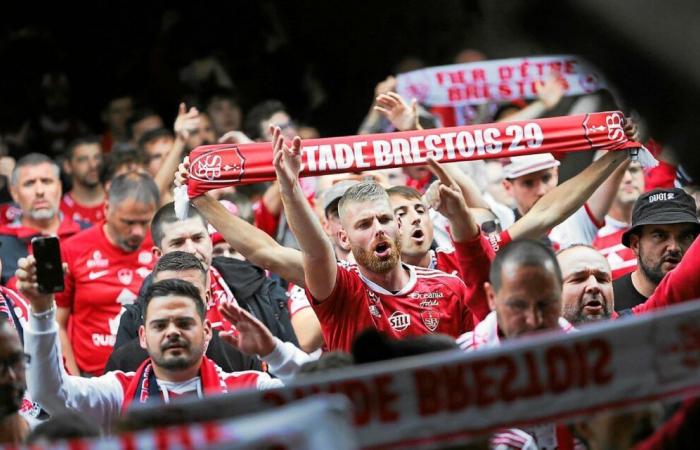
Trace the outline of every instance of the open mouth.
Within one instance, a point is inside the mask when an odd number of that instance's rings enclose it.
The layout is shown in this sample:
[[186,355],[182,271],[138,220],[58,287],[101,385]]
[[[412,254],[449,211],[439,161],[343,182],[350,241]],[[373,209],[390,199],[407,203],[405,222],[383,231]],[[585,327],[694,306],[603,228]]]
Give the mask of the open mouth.
[[384,258],[388,256],[390,251],[390,245],[385,242],[381,242],[375,246],[375,255],[380,258]]
[[602,302],[598,300],[592,300],[585,303],[584,308],[587,311],[593,313],[597,313],[602,312],[604,306]]
[[420,229],[416,229],[411,235],[411,238],[415,241],[420,244],[424,241],[425,236],[424,232]]

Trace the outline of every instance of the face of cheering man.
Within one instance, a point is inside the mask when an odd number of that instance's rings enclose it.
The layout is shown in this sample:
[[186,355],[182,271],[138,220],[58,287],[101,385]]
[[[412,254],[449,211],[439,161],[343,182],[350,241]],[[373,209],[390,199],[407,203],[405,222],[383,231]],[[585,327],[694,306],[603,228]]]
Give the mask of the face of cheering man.
[[163,237],[160,243],[153,243],[161,247],[154,247],[154,252],[157,257],[170,252],[178,250],[193,254],[200,260],[207,269],[211,266],[213,255],[213,247],[211,238],[205,225],[201,218],[197,217],[192,217],[182,221],[177,221],[169,223],[162,223],[162,229]]
[[692,224],[684,223],[677,224],[655,225],[643,225],[639,233],[630,233],[630,247],[638,258],[638,264],[642,274],[655,285],[659,284],[665,275],[679,264],[685,253],[693,242],[697,235],[696,227]]
[[396,215],[401,221],[401,259],[408,264],[423,266],[428,265],[424,259],[429,256],[427,255],[433,240],[433,224],[429,216],[427,205],[418,197],[414,197],[410,198],[406,196],[398,194],[391,194],[390,199],[391,205]]
[[611,270],[606,258],[594,249],[586,246],[573,246],[558,253],[557,257],[562,273],[563,280],[562,297],[562,313],[564,318],[574,324],[609,319],[614,308],[614,299]]
[[486,291],[490,307],[496,312],[499,329],[506,339],[511,339],[539,331],[557,329],[561,310],[561,301],[562,287],[554,268],[548,263],[537,265],[528,265],[505,262],[501,269],[501,277],[500,286],[490,283],[485,284]]
[[361,201],[350,201],[341,207],[341,222],[343,226],[341,232],[341,239],[349,243],[353,255],[358,264],[372,272],[382,274],[389,272],[400,263],[400,228],[387,197]]

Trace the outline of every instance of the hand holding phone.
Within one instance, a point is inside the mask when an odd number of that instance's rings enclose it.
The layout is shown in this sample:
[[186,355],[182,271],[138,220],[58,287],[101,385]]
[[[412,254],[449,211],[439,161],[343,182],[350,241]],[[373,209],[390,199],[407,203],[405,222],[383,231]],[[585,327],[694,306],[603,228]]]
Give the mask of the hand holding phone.
[[36,261],[36,273],[38,288],[39,292],[46,294],[60,292],[64,291],[64,277],[63,272],[59,240],[56,236],[34,237],[31,242],[33,254]]

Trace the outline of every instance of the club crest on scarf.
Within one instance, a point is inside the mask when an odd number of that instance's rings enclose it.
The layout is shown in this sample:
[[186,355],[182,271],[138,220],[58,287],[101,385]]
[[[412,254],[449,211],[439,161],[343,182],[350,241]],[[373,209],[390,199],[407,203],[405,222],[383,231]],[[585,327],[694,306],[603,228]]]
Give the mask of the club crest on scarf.
[[624,118],[620,112],[611,112],[603,114],[587,114],[583,122],[583,126],[585,131],[585,137],[593,148],[601,146],[594,143],[600,142],[601,138],[616,143],[625,141],[624,124]]
[[236,145],[228,147],[220,148],[220,147],[204,153],[194,158],[191,164],[190,173],[191,178],[201,181],[226,183],[237,182],[243,177],[245,168],[245,159]]

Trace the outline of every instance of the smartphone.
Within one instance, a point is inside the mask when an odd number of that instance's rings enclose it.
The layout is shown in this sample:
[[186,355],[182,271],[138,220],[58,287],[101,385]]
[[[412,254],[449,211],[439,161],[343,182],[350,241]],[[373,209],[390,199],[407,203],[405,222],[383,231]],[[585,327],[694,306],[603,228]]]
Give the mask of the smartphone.
[[64,280],[59,240],[56,236],[49,236],[45,237],[34,237],[31,242],[33,254],[36,260],[36,269],[38,288],[39,292],[46,294],[60,292],[64,291]]

